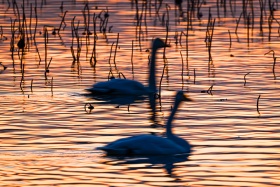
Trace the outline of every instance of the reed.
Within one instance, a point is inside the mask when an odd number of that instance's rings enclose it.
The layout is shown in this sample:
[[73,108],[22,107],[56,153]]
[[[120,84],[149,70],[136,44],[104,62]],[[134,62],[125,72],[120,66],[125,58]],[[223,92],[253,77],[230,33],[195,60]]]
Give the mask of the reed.
[[32,94],[33,92],[33,78],[31,81],[31,87],[30,87]]
[[32,18],[33,13],[32,15],[33,11],[33,6],[31,2],[30,7],[30,11],[29,24],[29,33],[31,41],[32,39],[32,32],[31,25],[32,27],[32,22],[33,16]]
[[196,69],[194,67],[194,85],[196,82]]
[[39,60],[38,65],[40,65],[41,61],[41,57],[38,46],[36,40],[37,27],[38,23],[37,7],[37,1],[35,1],[34,13],[35,15],[34,14],[35,18],[35,23],[33,37],[34,47],[35,45],[36,50]]
[[133,77],[134,77],[134,65],[133,61],[134,51],[134,42],[132,39],[132,43],[131,56],[131,69]]
[[[109,12],[108,7],[106,7],[106,12],[105,10],[101,11],[99,15],[98,16],[99,20],[100,18],[100,33],[104,33],[103,34],[106,38],[107,24],[108,26]],[[102,18],[102,14],[103,12],[103,17],[105,18]]]
[[260,26],[259,25],[260,31],[260,35],[263,36],[263,26],[264,20],[263,16],[264,12],[264,4],[263,0],[259,0],[260,14],[260,22],[259,20]]
[[90,39],[90,35],[92,35],[92,34],[89,28],[90,26],[90,13],[88,5],[88,3],[85,3],[84,9],[82,10],[82,14],[84,19],[83,22],[84,22],[84,26],[82,34],[83,35],[85,36],[85,40],[86,54],[86,60],[88,57],[89,51]]
[[[186,39],[185,37],[186,43],[186,68],[188,72],[189,70],[189,32],[191,24],[190,16],[188,16],[186,31],[186,35],[185,33]],[[190,13],[188,10],[187,14],[190,15]]]
[[13,69],[15,70],[14,58],[14,54],[15,48],[14,50],[15,36],[16,31],[15,26],[15,24],[16,20],[13,21],[11,17],[10,19],[11,25],[11,36],[10,47],[11,57],[13,61]]
[[183,17],[183,10],[182,6],[183,0],[175,0],[175,17],[177,17],[177,11],[179,11],[179,17]]
[[[166,5],[166,14],[167,16],[165,26],[166,30],[165,43],[168,41],[169,31],[169,10],[171,9],[169,5],[167,3]],[[169,78],[168,71],[169,73],[168,66],[168,62],[166,56],[166,47],[164,47],[163,52],[163,58],[166,69],[166,73],[167,79]]]
[[117,48],[118,50],[119,44],[118,46],[119,40],[119,34],[118,32],[117,37],[114,53],[114,58],[113,59],[115,60],[113,60],[115,67],[115,69],[117,69],[116,60]]
[[247,17],[247,23],[246,21],[247,29],[247,47],[249,47],[250,41],[250,26],[251,22],[250,13]]
[[246,85],[246,76],[250,74],[250,72],[249,72],[245,74],[244,77],[244,88]]
[[161,103],[161,87],[164,74],[166,66],[165,62],[164,65],[162,73],[159,84],[159,90],[158,95],[159,101],[159,105],[162,106]]
[[269,2],[269,10],[268,25],[268,31],[269,29],[268,36],[268,41],[271,41],[272,25],[273,21],[274,21],[278,24],[279,28],[278,26],[278,32],[280,35],[280,23],[274,16],[274,11],[276,10],[274,6],[275,4],[275,2],[271,2],[271,0],[267,1]]
[[259,102],[261,95],[259,95],[257,99],[257,101],[256,105],[258,114],[260,115],[259,106]]
[[[20,81],[20,89],[21,89],[23,95],[24,94],[23,85],[24,84],[24,77],[23,76],[21,77],[21,81]],[[23,75],[23,74],[22,74]]]
[[61,11],[61,13],[63,13],[64,5],[64,1],[62,1],[60,7],[59,7]]
[[[59,28],[57,30],[59,35],[61,30],[62,29],[63,29],[64,30],[66,26],[65,18],[67,13],[69,12],[67,11],[65,11],[62,17]],[[65,26],[62,28],[62,24],[63,25]]]
[[229,36],[229,38],[230,42],[229,40],[230,46],[229,44],[229,48],[230,50],[232,46],[232,42],[230,30],[228,30]]
[[[143,39],[148,36],[148,32],[147,19],[147,13],[148,5],[148,1],[143,1],[142,4],[142,8],[141,19],[144,23],[145,28],[144,31],[146,32],[141,31],[143,38]],[[142,21],[141,22],[141,26],[142,25]]]
[[208,94],[213,95],[212,93],[213,87],[215,85],[212,84],[207,91]]
[[88,3],[85,3],[85,4],[84,8],[82,12],[84,20],[84,30],[83,35],[87,35],[87,36],[92,34],[89,29],[90,23],[90,13],[88,5]]
[[114,41],[111,45],[109,58],[108,62],[110,67],[110,71],[112,69],[111,64],[111,60],[112,52],[114,44]]
[[275,69],[276,61],[277,57],[275,57],[275,53],[274,50],[270,50],[270,51],[264,54],[265,55],[266,55],[272,52],[273,58],[273,64],[272,71],[274,78],[274,80],[276,80]]
[[200,10],[203,4],[205,3],[207,3],[203,0],[200,2],[200,0],[197,0],[197,18],[200,22],[201,20],[201,19],[203,16],[203,14]]
[[[75,24],[75,15],[74,18],[73,18],[71,23],[72,31],[72,44],[70,48],[71,48],[71,52],[73,59],[73,61],[71,66],[72,70],[77,64],[77,71],[79,75],[81,70],[80,66],[80,62],[81,46],[82,46],[81,43],[80,37],[78,32],[79,30],[79,22],[80,24],[79,20],[76,27]],[[76,39],[76,43],[77,47],[76,53],[75,55],[74,46],[74,39]]]
[[220,20],[220,3],[219,5],[220,0],[216,0],[217,16]]
[[113,78],[115,78],[113,74],[111,67],[108,74],[108,78],[107,76],[108,80],[108,81]]
[[235,34],[238,35],[237,32],[239,24],[243,14],[243,13],[242,11],[239,17],[237,21],[236,19],[236,21]]
[[119,78],[123,77],[121,78],[126,79],[125,75],[121,72],[118,73],[118,78]]
[[51,96],[53,96],[53,78],[52,76],[51,83]]
[[184,63],[182,53],[180,50],[181,62],[181,77],[182,85],[182,89],[183,91],[184,79]]
[[209,14],[207,27],[205,40],[206,46],[208,50],[208,72],[210,72],[210,65],[213,64],[213,61],[211,53],[212,43],[214,31],[215,23],[215,17],[213,20],[211,13],[211,8],[209,8]]
[[90,64],[92,68],[95,68],[96,66],[97,60],[96,55],[97,57],[96,52],[96,47],[98,36],[97,37],[96,26],[96,22],[97,18],[94,13],[93,18],[93,28],[94,34],[93,38],[94,36],[93,44],[92,55],[91,53]]
[[254,5],[253,0],[249,0],[251,12],[251,32],[253,37],[253,34],[255,22],[255,18]]
[[47,61],[48,49],[47,51],[48,37],[48,32],[47,27],[44,27],[44,42],[45,56],[45,74],[44,72],[45,76],[45,80],[47,80],[48,65]]

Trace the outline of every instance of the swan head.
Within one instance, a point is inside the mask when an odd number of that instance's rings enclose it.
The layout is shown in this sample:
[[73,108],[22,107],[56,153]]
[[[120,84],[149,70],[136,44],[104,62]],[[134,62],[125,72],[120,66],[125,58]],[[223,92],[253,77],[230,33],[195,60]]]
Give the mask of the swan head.
[[180,91],[177,92],[176,96],[176,100],[179,101],[193,101],[193,100],[189,98],[190,97],[185,94],[184,93],[184,92],[180,90]]
[[155,49],[156,49],[167,47],[172,47],[168,44],[166,44],[166,42],[159,38],[156,38],[153,42],[153,46],[151,46]]

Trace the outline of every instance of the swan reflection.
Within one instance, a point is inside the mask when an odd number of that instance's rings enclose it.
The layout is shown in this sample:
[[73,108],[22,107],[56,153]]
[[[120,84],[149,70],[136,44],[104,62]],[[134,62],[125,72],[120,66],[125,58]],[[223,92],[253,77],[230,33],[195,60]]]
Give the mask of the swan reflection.
[[175,163],[182,163],[188,161],[188,158],[190,154],[178,154],[176,155],[159,155],[144,157],[112,157],[114,156],[106,157],[110,159],[110,160],[105,162],[106,164],[113,165],[125,165],[128,167],[126,168],[135,169],[141,169],[145,166],[138,164],[146,164],[145,168],[163,168],[166,173],[170,177],[178,178],[175,176],[173,172],[176,167]]

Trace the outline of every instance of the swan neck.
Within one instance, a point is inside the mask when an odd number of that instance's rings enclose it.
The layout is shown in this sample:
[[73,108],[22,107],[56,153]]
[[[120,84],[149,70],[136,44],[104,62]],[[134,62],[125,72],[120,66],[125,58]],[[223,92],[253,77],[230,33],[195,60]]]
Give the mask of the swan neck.
[[154,92],[156,91],[156,83],[155,72],[156,74],[155,69],[156,57],[156,53],[157,49],[154,48],[156,47],[153,47],[150,60],[149,77],[149,89]]
[[168,119],[166,126],[166,135],[167,137],[171,137],[174,136],[172,132],[172,122],[174,118],[176,112],[179,106],[180,103],[181,102],[176,100],[171,113]]

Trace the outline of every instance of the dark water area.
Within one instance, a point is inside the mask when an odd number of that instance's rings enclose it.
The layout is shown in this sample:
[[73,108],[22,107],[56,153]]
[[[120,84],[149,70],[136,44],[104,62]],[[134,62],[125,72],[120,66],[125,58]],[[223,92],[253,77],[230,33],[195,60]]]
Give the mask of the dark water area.
[[[279,68],[278,57],[280,52],[279,23],[279,3],[275,1],[192,1],[183,1],[181,9],[173,0],[159,1],[122,1],[114,0],[100,1],[70,0],[66,1],[40,0],[35,1],[29,0],[22,1],[2,0],[0,4],[0,128],[1,135],[0,140],[0,186],[189,186],[193,187],[216,186],[272,187],[280,185],[279,165],[280,147],[280,129]],[[194,149],[189,157],[158,156],[150,157],[106,157],[103,151],[95,149],[117,139],[142,134],[152,134],[161,135],[165,133],[164,125],[171,111],[176,90],[183,90],[194,101],[182,103],[177,112],[173,123],[174,133],[192,144]],[[157,98],[156,121],[159,125],[155,127],[148,98],[132,98],[106,101],[97,98],[85,97],[86,89],[96,82],[105,81],[112,76],[136,80],[148,86],[148,70],[151,47],[151,43],[154,38],[164,38],[171,47],[158,50],[156,68],[157,85],[160,90],[160,100]]]

